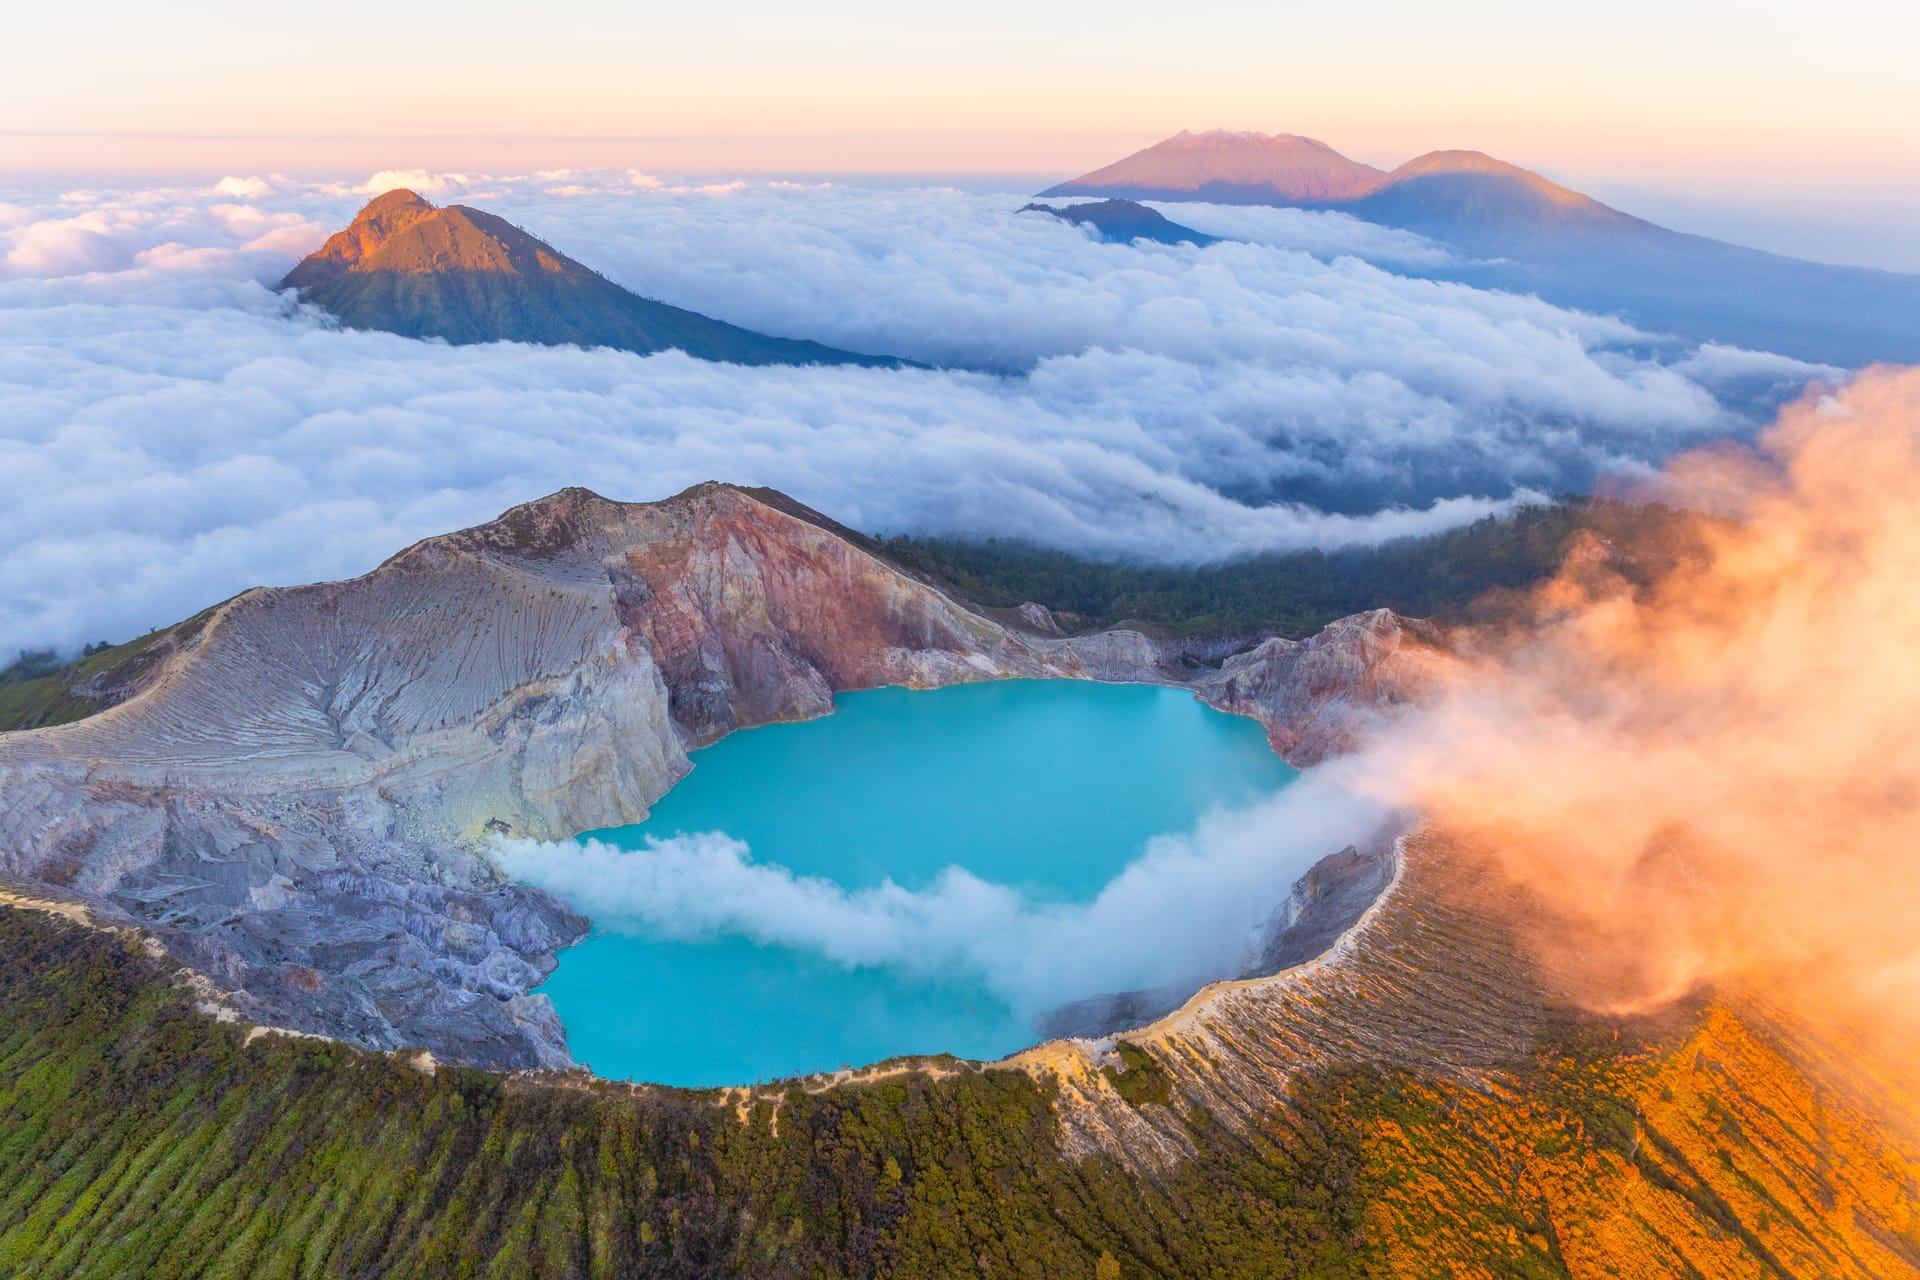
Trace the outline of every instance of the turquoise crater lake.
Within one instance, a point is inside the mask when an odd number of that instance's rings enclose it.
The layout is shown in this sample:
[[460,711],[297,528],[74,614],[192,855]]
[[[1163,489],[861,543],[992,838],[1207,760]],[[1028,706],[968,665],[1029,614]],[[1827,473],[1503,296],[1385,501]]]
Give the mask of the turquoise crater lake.
[[[743,1083],[870,1063],[897,1055],[947,1052],[990,1060],[1034,1043],[1033,1014],[977,970],[920,955],[915,931],[949,932],[950,917],[915,918],[927,903],[998,920],[1011,896],[1030,914],[1089,901],[1158,835],[1186,832],[1208,811],[1269,796],[1297,775],[1271,751],[1257,723],[1218,712],[1176,689],[1067,681],[1001,681],[926,691],[888,689],[842,695],[832,716],[738,732],[694,754],[694,768],[639,825],[594,832],[544,855],[543,871],[527,877],[568,897],[593,919],[593,936],[565,952],[544,987],[566,1026],[572,1056],[602,1076],[693,1086]],[[942,887],[950,866],[971,874]]]

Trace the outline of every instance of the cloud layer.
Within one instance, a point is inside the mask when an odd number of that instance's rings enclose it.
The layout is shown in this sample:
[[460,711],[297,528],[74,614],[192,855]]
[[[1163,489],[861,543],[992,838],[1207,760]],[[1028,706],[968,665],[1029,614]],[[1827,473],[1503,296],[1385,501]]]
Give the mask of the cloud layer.
[[[1336,215],[1194,208],[1188,219],[1260,241],[1210,247],[1112,246],[1047,216],[1012,214],[1019,198],[769,184],[680,187],[640,173],[557,173],[510,178],[390,173],[367,183],[304,185],[277,175],[237,175],[201,191],[0,193],[0,454],[10,500],[0,511],[0,650],[121,637],[172,621],[248,586],[342,576],[368,569],[400,546],[572,483],[626,499],[657,498],[709,477],[773,485],[866,530],[1023,536],[1090,553],[1190,562],[1267,549],[1362,543],[1449,526],[1602,473],[1638,474],[1680,447],[1748,425],[1739,411],[1821,371],[1770,356],[1661,347],[1619,322],[1385,270],[1437,249]],[[498,210],[629,287],[751,327],[965,368],[937,370],[742,369],[665,356],[518,347],[455,348],[337,330],[268,287],[378,187],[398,180]]]

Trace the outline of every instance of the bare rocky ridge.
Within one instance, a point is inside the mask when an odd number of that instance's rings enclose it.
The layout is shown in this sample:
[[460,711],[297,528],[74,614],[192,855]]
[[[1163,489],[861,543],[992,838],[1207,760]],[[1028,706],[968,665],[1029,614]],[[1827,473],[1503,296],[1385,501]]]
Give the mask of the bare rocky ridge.
[[[1485,1089],[1530,1060],[1542,1028],[1568,1008],[1546,984],[1516,928],[1535,911],[1524,890],[1485,857],[1439,832],[1423,829],[1397,842],[1385,864],[1393,876],[1356,921],[1333,934],[1332,946],[1276,974],[1212,984],[1170,1014],[1124,1037],[1166,1081],[1167,1106],[1117,1106],[1115,1067],[1126,1067],[1114,1038],[1054,1041],[1009,1060],[1059,1084],[1058,1111],[1070,1150],[1103,1151],[1141,1167],[1162,1164],[1191,1154],[1192,1133],[1183,1117],[1198,1108],[1233,1125],[1264,1114],[1298,1072],[1334,1065],[1392,1064],[1463,1079]],[[1271,936],[1283,950],[1285,930]]]
[[[1295,882],[1289,894],[1252,937],[1239,979],[1268,978],[1327,953],[1359,922],[1392,880],[1396,865],[1394,852],[1385,846],[1362,851],[1352,845],[1319,861]],[[1206,984],[1193,980],[1150,989],[1092,996],[1058,1007],[1036,1021],[1035,1031],[1044,1038],[1103,1038],[1144,1026],[1180,1009]]]
[[738,727],[827,713],[837,692],[886,685],[925,687],[1013,676],[1172,684],[1265,724],[1277,751],[1302,765],[1346,746],[1360,717],[1415,696],[1441,659],[1434,633],[1382,610],[1341,620],[1307,641],[1269,640],[1230,656],[1124,629],[1071,638],[1035,614],[1018,626],[988,618],[854,545],[812,512],[708,484],[667,501],[629,506],[575,488],[510,511],[491,524],[419,543],[358,580],[239,595],[165,653],[137,695],[81,722],[0,736],[0,871],[138,923],[227,990],[247,1017],[382,1048],[423,1045],[444,1060],[503,1067],[566,1065],[565,1037],[545,997],[528,994],[586,925],[547,893],[506,881],[483,853],[490,833],[552,838],[637,820],[688,768],[687,751]]

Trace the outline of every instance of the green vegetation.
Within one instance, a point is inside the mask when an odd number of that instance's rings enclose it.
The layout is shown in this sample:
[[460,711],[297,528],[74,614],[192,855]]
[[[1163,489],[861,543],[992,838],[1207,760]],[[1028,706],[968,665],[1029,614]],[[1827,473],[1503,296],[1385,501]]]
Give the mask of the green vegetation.
[[1300,639],[1341,617],[1385,606],[1407,616],[1466,623],[1495,612],[1506,598],[1540,584],[1560,569],[1575,538],[1587,532],[1609,548],[1608,566],[1639,583],[1677,558],[1698,554],[1694,515],[1661,505],[1572,496],[1426,537],[1397,540],[1374,548],[1263,555],[1186,568],[1095,560],[1021,541],[865,536],[765,486],[741,488],[742,493],[825,529],[975,605],[1001,610],[1034,601],[1056,612],[1069,630],[1092,631],[1124,623],[1145,624],[1179,634],[1221,636],[1273,633]]
[[[1902,1232],[1913,1229],[1906,1184],[1878,1173],[1915,1159],[1890,1126],[1822,1095],[1805,1130],[1807,1074],[1723,1009],[1692,1010],[1647,1036],[1589,1018],[1550,1019],[1535,1066],[1490,1082],[1456,1074],[1350,1067],[1295,1072],[1271,1113],[1242,1126],[1179,1107],[1164,1065],[1127,1042],[1109,1079],[1142,1115],[1174,1126],[1194,1155],[1146,1174],[1061,1150],[1050,1089],[1020,1071],[967,1069],[940,1079],[910,1073],[832,1090],[763,1092],[744,1110],[724,1094],[607,1085],[582,1076],[505,1076],[444,1066],[428,1075],[407,1059],[310,1039],[246,1034],[195,1012],[133,937],[97,932],[36,912],[0,907],[0,1261],[5,1277],[606,1276],[892,1277],[1291,1277],[1665,1275],[1789,1274],[1780,1258],[1838,1257],[1839,1273],[1920,1276]],[[1796,1194],[1803,1151],[1832,1148],[1836,1186],[1817,1203]]]
[[1574,537],[1585,529],[1616,543],[1641,544],[1676,527],[1681,517],[1670,509],[1583,498],[1529,508],[1433,536],[1395,541],[1376,548],[1263,556],[1192,568],[1147,566],[1090,560],[1020,542],[898,538],[868,544],[905,568],[948,585],[959,595],[990,607],[1011,608],[1030,601],[1078,616],[1077,628],[1093,630],[1131,621],[1196,635],[1244,635],[1267,632],[1302,638],[1343,616],[1383,606],[1412,617],[1464,620],[1491,597],[1528,588],[1557,572]]
[[1128,1041],[1116,1041],[1115,1052],[1121,1063],[1118,1068],[1111,1066],[1103,1068],[1104,1077],[1128,1103],[1136,1107],[1147,1104],[1170,1105],[1172,1101],[1172,1086],[1167,1074],[1148,1053]]
[[115,646],[104,642],[86,645],[80,658],[64,663],[50,650],[21,653],[12,664],[0,670],[0,732],[74,722],[127,699],[138,687],[140,679],[175,646],[191,642],[215,611],[216,605],[170,627]]
[[118,699],[76,691],[76,686],[96,681],[109,684],[115,675],[124,670],[131,676],[135,662],[153,641],[151,636],[115,647],[103,642],[86,646],[80,659],[64,663],[50,650],[22,652],[13,663],[0,671],[0,731],[72,722],[104,708]]
[[1048,1091],[1019,1071],[969,1071],[940,1081],[913,1074],[812,1095],[796,1087],[740,1116],[715,1095],[536,1081],[445,1067],[428,1076],[394,1057],[288,1036],[256,1039],[192,1012],[135,943],[25,911],[0,908],[0,1169],[0,1273],[10,1277],[535,1276],[1136,1276],[1176,1274],[1209,1257],[1213,1274],[1347,1277],[1359,1220],[1355,1136],[1330,1127],[1236,1135],[1206,1124],[1194,1134],[1202,1156],[1159,1181],[1137,1179],[1106,1158],[1070,1161],[1059,1152]]

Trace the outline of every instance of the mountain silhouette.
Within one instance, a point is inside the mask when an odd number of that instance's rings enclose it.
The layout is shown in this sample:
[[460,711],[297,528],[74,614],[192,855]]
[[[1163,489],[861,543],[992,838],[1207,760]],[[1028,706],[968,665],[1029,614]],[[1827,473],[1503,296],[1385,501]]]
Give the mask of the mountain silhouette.
[[1103,240],[1114,243],[1128,243],[1141,239],[1167,244],[1190,243],[1200,247],[1215,243],[1221,238],[1196,231],[1168,219],[1157,211],[1130,200],[1108,199],[1098,201],[1056,206],[1036,202],[1025,205],[1019,212],[1040,212],[1071,223],[1092,227]]
[[645,354],[676,348],[701,359],[744,364],[834,364],[899,365],[901,360],[842,351],[814,342],[766,335],[632,293],[497,215],[464,205],[436,207],[412,191],[397,188],[376,198],[319,250],[297,264],[281,283],[351,328],[381,330],[415,338],[439,338],[455,344],[501,341],[614,348]]
[[1271,135],[1213,130],[1197,134],[1185,131],[1112,164],[1038,193],[1043,197],[1090,196],[1164,200],[1187,199],[1240,204],[1323,202],[1353,198],[1382,176],[1381,170],[1349,159],[1318,140],[1290,134]]
[[1803,261],[1669,229],[1620,211],[1531,171],[1476,151],[1436,150],[1386,172],[1352,161],[1312,138],[1218,131],[1178,134],[1118,162],[1045,190],[1043,196],[1099,196],[1132,200],[1273,205],[1336,212],[1430,237],[1460,252],[1455,263],[1419,274],[1537,295],[1560,305],[1619,315],[1644,330],[1776,352],[1841,366],[1920,361],[1920,276]]

